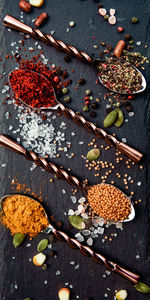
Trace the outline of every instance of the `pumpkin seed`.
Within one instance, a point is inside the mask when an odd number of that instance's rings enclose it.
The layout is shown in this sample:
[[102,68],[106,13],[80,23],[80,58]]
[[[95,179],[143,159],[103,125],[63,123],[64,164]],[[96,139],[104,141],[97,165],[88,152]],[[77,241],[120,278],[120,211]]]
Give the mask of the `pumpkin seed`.
[[21,233],[16,233],[15,235],[14,233],[13,240],[13,244],[15,248],[19,247],[23,242],[26,236],[25,234]]
[[85,223],[81,217],[76,215],[72,215],[74,216],[69,216],[69,220],[71,225],[75,228],[80,230],[85,229],[86,226]]
[[117,109],[116,109],[112,111],[105,117],[104,122],[104,127],[109,127],[113,125],[116,120],[118,114]]
[[118,113],[117,118],[114,124],[116,127],[120,127],[122,124],[124,120],[124,118],[122,110],[118,108],[117,111]]
[[47,248],[49,242],[48,239],[43,239],[38,243],[37,250],[39,252],[41,252]]
[[150,287],[147,285],[141,282],[139,282],[135,285],[133,286],[137,289],[136,290],[142,293],[150,293]]
[[98,149],[94,149],[96,148],[93,149],[88,152],[86,157],[89,161],[96,160],[99,158],[100,154],[100,150]]
[[26,298],[23,300],[33,300],[30,298]]

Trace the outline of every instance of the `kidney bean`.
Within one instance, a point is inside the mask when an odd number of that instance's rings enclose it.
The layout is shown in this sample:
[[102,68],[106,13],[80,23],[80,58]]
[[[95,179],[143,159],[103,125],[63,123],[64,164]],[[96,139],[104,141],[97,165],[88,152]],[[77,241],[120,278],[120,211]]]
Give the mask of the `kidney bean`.
[[114,50],[114,55],[119,58],[121,55],[126,45],[125,41],[121,40],[117,43],[117,44]]
[[40,27],[46,20],[48,17],[47,13],[43,13],[39,15],[35,21],[35,25],[36,27]]
[[21,0],[19,3],[19,8],[25,11],[26,12],[30,12],[32,8],[31,4],[25,0]]

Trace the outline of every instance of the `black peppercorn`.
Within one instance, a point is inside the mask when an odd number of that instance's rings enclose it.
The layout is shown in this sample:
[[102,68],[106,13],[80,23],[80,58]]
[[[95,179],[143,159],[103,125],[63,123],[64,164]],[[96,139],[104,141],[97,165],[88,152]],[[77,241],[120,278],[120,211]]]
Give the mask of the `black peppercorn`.
[[100,105],[96,102],[93,102],[91,105],[91,106],[93,109],[97,109],[99,106]]
[[81,85],[85,84],[85,82],[86,82],[84,78],[80,78],[79,80],[78,78],[78,84]]
[[71,63],[71,57],[69,56],[65,56],[64,58],[65,62],[69,63],[70,61]]
[[42,265],[42,270],[46,270],[47,269],[47,265],[45,264]]
[[103,6],[102,2],[101,4],[100,2],[98,5],[98,8],[102,8]]
[[93,118],[97,117],[96,116],[96,112],[92,111],[88,114]]
[[58,227],[62,227],[63,223],[61,221],[57,221],[59,222],[56,222],[56,226]]
[[126,34],[125,37],[126,40],[130,40],[132,38],[130,34]]
[[131,106],[127,106],[125,107],[127,111],[127,112],[131,112],[132,110]]
[[102,52],[104,51],[100,51],[99,54],[100,58],[102,58],[104,53]]

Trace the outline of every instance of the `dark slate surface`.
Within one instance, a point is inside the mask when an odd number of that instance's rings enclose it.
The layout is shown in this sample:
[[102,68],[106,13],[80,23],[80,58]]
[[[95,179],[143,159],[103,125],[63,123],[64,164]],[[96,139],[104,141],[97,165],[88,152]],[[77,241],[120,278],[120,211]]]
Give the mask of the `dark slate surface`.
[[[36,252],[37,243],[43,235],[38,236],[31,242],[32,247],[25,247],[30,240],[25,241],[25,245],[15,250],[12,244],[12,238],[8,230],[1,228],[0,237],[0,299],[7,300],[22,300],[27,297],[31,297],[35,300],[57,299],[57,290],[67,282],[73,285],[71,299],[76,299],[77,294],[83,300],[87,297],[97,300],[104,299],[104,293],[108,294],[108,299],[112,300],[116,289],[127,289],[129,294],[128,300],[148,300],[150,296],[137,293],[130,283],[117,275],[113,274],[104,278],[105,268],[96,264],[91,260],[83,256],[77,251],[72,250],[65,244],[58,242],[53,246],[58,255],[57,259],[48,259],[49,268],[46,272],[36,267],[28,261]],[[108,132],[117,134],[118,138],[126,137],[129,145],[133,146],[144,153],[144,171],[140,171],[138,166],[133,166],[129,173],[136,182],[133,186],[135,192],[134,200],[142,198],[142,204],[136,207],[136,219],[132,222],[125,225],[123,231],[117,230],[118,236],[112,243],[102,243],[100,238],[95,239],[94,248],[122,265],[140,274],[142,281],[150,284],[149,259],[149,230],[148,219],[149,171],[149,123],[150,119],[149,92],[148,90],[142,95],[138,96],[132,105],[135,113],[134,117],[130,118],[130,123],[125,124],[119,129],[111,128]],[[24,21],[32,26],[32,19],[45,9],[50,17],[48,22],[41,28],[45,32],[55,31],[55,36],[91,54],[95,52],[98,56],[98,50],[93,50],[93,45],[101,41],[115,45],[120,38],[116,26],[112,27],[99,16],[97,6],[92,0],[83,1],[75,0],[45,1],[45,6],[39,10],[35,8],[31,14],[24,14]],[[56,220],[64,220],[64,229],[68,222],[63,213],[73,206],[70,199],[71,188],[65,181],[55,181],[52,185],[49,181],[53,176],[37,168],[34,172],[29,171],[31,163],[19,156],[1,147],[0,151],[0,197],[12,191],[9,184],[16,175],[20,183],[25,183],[31,190],[39,195],[40,186],[42,181],[42,196],[48,206],[48,210],[55,215]],[[117,9],[118,25],[125,27],[125,31],[132,34],[135,41],[142,41],[141,47],[136,46],[136,51],[140,49],[141,53],[150,57],[149,47],[145,50],[144,45],[150,42],[149,29],[149,14],[150,10],[149,1],[140,0],[134,1],[113,1],[107,0],[104,5],[108,9],[112,7]],[[88,88],[92,89],[94,98],[101,92],[103,98],[104,88],[95,84],[96,76],[91,67],[78,61],[74,57],[69,65],[63,59],[64,55],[51,47],[41,44],[45,56],[56,64],[68,69],[73,80],[73,84],[69,91],[73,101],[68,106],[75,110],[82,110],[84,91]],[[52,161],[67,168],[71,168],[73,174],[83,179],[88,178],[91,185],[100,181],[86,170],[81,154],[87,153],[87,144],[95,137],[62,116],[55,123],[55,127],[65,120],[67,126],[66,140],[72,130],[76,134],[72,142],[72,150],[76,155],[72,160],[66,159],[64,155]],[[0,5],[0,60],[1,73],[6,72],[7,74],[17,65],[12,62],[8,63],[4,56],[11,51],[10,43],[21,39],[17,32],[9,32],[2,25],[2,20],[7,12],[19,18],[20,14],[17,1],[1,0]],[[0,132],[9,134],[9,125],[14,125],[16,112],[9,106],[1,105],[5,95],[1,94],[0,121]],[[105,113],[105,103],[102,99],[96,121],[102,127]],[[112,161],[116,150],[112,149],[108,152],[102,152],[102,160]],[[78,77],[83,77],[87,79],[87,83],[84,87],[74,90]],[[122,183],[116,178],[114,171],[111,180],[115,180],[115,184],[124,190]],[[130,18],[135,15],[141,21],[136,25],[131,25]],[[76,26],[67,33],[68,22],[75,20]],[[71,260],[80,265],[79,270],[75,270],[70,264]],[[26,48],[34,45],[34,40],[30,39],[25,42]],[[118,172],[126,173],[124,164],[116,168]],[[5,111],[11,112],[11,118],[6,122]],[[5,82],[7,77],[1,79],[1,91]],[[148,66],[144,74],[149,81]],[[137,188],[136,183],[141,180],[142,186]],[[55,276],[57,270],[61,270],[61,275]],[[78,145],[81,140],[86,143],[82,146]],[[70,230],[70,235],[74,235],[76,231]],[[67,193],[62,196],[63,187]],[[6,163],[6,168],[1,167],[2,163]],[[71,73],[71,68],[75,68],[75,73]],[[100,139],[98,145],[105,144]],[[141,259],[135,258],[138,253]],[[10,134],[16,139],[17,135]],[[44,280],[49,281],[45,286]],[[89,115],[85,116],[90,120]],[[82,193],[78,193],[79,198]],[[111,228],[108,232],[112,232]]]

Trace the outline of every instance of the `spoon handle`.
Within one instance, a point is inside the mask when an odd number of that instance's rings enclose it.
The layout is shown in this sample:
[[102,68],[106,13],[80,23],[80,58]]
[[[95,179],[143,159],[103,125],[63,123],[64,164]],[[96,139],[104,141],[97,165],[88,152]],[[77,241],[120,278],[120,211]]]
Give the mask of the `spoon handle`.
[[75,112],[74,111],[70,109],[65,107],[64,105],[60,103],[59,106],[60,111],[68,118],[72,119],[75,122],[79,125],[84,127],[87,131],[94,133],[98,138],[102,138],[105,139],[106,142],[112,146],[114,146],[121,152],[136,162],[139,162],[143,156],[144,155],[135,149],[118,140],[113,136],[106,133],[107,132],[102,129],[97,127],[96,126],[94,123],[87,121],[86,120],[83,116],[75,114]]
[[25,24],[20,21],[12,16],[7,14],[4,19],[3,23],[4,25],[19,31],[29,34],[33,37],[41,40],[47,44],[54,46],[56,49],[61,50],[72,56],[74,56],[78,58],[80,60],[84,62],[87,62],[91,64],[93,63],[93,59],[86,53],[82,51],[78,51],[73,45],[66,45],[63,41],[59,40],[56,40],[53,36],[53,35],[48,34],[44,34],[43,32],[38,29],[33,29],[32,27]]
[[[62,50],[66,52],[70,55],[76,56],[79,60],[90,63],[91,64],[93,63],[93,59],[86,53],[82,51],[78,51],[74,46],[70,45],[66,45],[63,41],[59,40],[56,40],[52,35],[48,34],[44,34],[38,29],[34,29],[31,27],[25,24],[13,17],[9,15],[6,15],[3,23],[4,25],[28,34],[35,38],[40,39],[47,44],[49,44],[60,50]],[[138,151],[125,144],[122,142],[120,142],[115,138],[111,135],[109,135],[102,129],[96,127],[93,123],[86,121],[83,117],[78,115],[78,116],[70,109],[65,108],[62,104],[60,104],[60,108],[62,113],[69,118],[73,119],[74,121],[80,125],[84,126],[87,130],[94,133],[97,137],[104,138],[106,142],[114,146],[120,151],[136,162],[140,161],[143,155]]]
[[96,262],[100,264],[104,264],[107,269],[120,275],[129,280],[131,283],[136,284],[137,284],[140,278],[140,276],[124,268],[123,268],[116,263],[112,261],[108,260],[103,256],[100,254],[93,251],[90,247],[82,245],[82,244],[75,239],[72,239],[66,234],[64,232],[58,231],[52,226],[50,226],[52,231],[56,237],[58,239],[61,241],[66,242],[71,248],[79,250],[84,255],[88,257],[92,257],[92,259]]
[[82,183],[74,176],[69,175],[64,169],[60,168],[59,168],[53,163],[49,162],[44,158],[40,156],[38,156],[35,152],[31,151],[28,151],[12,139],[9,137],[5,135],[0,135],[0,144],[18,153],[19,154],[24,155],[26,158],[27,159],[32,161],[47,171],[51,173],[55,173],[60,179],[64,179],[70,184],[76,185],[78,188],[84,192],[85,184]]

